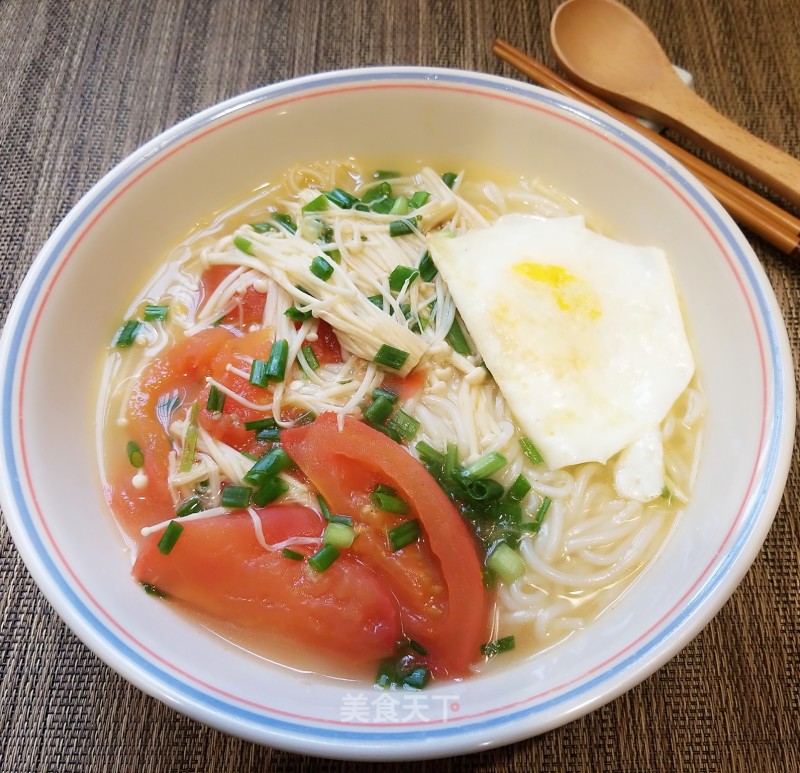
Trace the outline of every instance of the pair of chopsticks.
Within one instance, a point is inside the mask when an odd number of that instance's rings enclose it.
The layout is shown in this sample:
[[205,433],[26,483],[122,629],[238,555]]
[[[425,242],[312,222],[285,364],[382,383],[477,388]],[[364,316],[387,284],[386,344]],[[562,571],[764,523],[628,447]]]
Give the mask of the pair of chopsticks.
[[581,88],[567,81],[545,66],[502,39],[496,39],[492,51],[503,60],[538,84],[557,92],[584,102],[610,115],[646,137],[688,168],[712,193],[739,224],[747,228],[786,254],[800,259],[800,220],[675,144],[639,123],[635,118],[619,110]]

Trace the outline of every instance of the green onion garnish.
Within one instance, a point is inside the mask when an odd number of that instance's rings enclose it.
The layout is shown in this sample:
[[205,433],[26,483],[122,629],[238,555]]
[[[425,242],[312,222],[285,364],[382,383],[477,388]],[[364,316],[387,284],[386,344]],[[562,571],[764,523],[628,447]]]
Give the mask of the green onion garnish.
[[408,503],[396,495],[376,490],[370,493],[370,499],[373,505],[379,510],[395,514],[407,514],[410,509]]
[[218,389],[215,385],[212,384],[209,391],[208,399],[206,405],[206,410],[210,412],[215,412],[219,413],[223,411],[226,399],[226,394]]
[[284,548],[281,552],[282,552],[283,557],[293,560],[297,561],[301,561],[305,558],[302,554],[288,548]]
[[398,215],[406,215],[409,211],[409,203],[405,196],[398,196],[393,203],[389,214]]
[[278,339],[273,342],[268,360],[267,359],[265,370],[265,375],[268,381],[276,381],[280,382],[284,380],[288,353],[288,341],[285,339]]
[[128,458],[131,465],[135,468],[141,468],[144,464],[144,456],[142,450],[136,442],[131,440],[127,444],[126,449]]
[[383,344],[378,350],[373,359],[374,363],[396,370],[400,370],[408,359],[409,353],[394,347],[388,344]]
[[169,305],[146,305],[144,309],[144,317],[145,321],[166,320],[169,310]]
[[324,258],[320,256],[315,256],[311,262],[310,267],[310,272],[323,281],[327,281],[332,275],[334,270],[332,265]]
[[320,574],[327,570],[336,560],[339,556],[339,549],[333,545],[325,545],[307,560],[310,567]]
[[519,443],[525,456],[535,465],[542,465],[544,460],[530,439],[526,437],[521,437]]
[[373,174],[373,178],[380,180],[397,178],[401,176],[401,173],[396,171],[390,170],[376,170]]
[[473,502],[489,502],[497,500],[503,496],[504,490],[502,484],[490,478],[485,479],[469,480],[465,481],[464,489],[469,500]]
[[192,497],[188,498],[181,502],[176,509],[176,517],[181,518],[201,511],[202,507],[201,500],[197,495]]
[[179,472],[185,473],[190,471],[194,463],[197,439],[199,430],[198,427],[198,420],[199,408],[196,401],[190,406],[188,425],[186,431],[179,468]]
[[379,397],[383,397],[390,401],[393,404],[397,402],[398,398],[397,394],[394,392],[380,387],[373,389],[372,395],[373,399],[377,399]]
[[311,346],[307,344],[302,346],[301,351],[309,367],[313,371],[318,370],[320,366],[318,361]]
[[466,339],[463,331],[457,319],[454,319],[452,325],[445,338],[445,339],[456,352],[461,355],[468,356],[472,354],[470,347]]
[[344,515],[330,515],[329,519],[328,519],[330,523],[341,524],[348,527],[353,527],[353,521],[352,517]]
[[381,424],[389,417],[393,409],[392,401],[381,395],[374,399],[372,403],[364,410],[363,415],[365,420],[372,424]]
[[409,206],[414,209],[420,208],[426,204],[430,197],[430,193],[426,191],[418,191],[414,193],[409,201]]
[[235,509],[239,509],[248,507],[251,499],[252,491],[249,487],[245,486],[226,485],[222,490],[221,499],[221,506]]
[[328,198],[323,194],[322,193],[300,208],[303,213],[309,212],[317,212],[326,210],[328,207]]
[[262,485],[255,491],[251,494],[251,502],[258,507],[263,507],[270,503],[289,490],[289,485],[282,479],[275,477],[271,477],[266,479]]
[[335,188],[332,190],[323,192],[326,198],[341,208],[346,209],[352,208],[354,204],[358,203],[358,199],[356,197],[340,188]]
[[387,182],[381,182],[381,183],[372,187],[365,192],[362,197],[362,201],[366,203],[372,203],[379,200],[387,198],[392,196],[392,190],[391,185]]
[[266,388],[269,386],[269,380],[266,369],[267,364],[266,361],[258,359],[254,359],[251,365],[251,369],[249,377],[249,383],[255,386]]
[[367,300],[371,303],[376,306],[383,311],[384,305],[384,299],[382,295],[378,294],[379,295],[367,296]]
[[522,475],[520,474],[508,490],[508,495],[511,500],[519,502],[526,496],[531,489],[531,483]]
[[166,528],[164,533],[157,544],[157,548],[161,554],[167,555],[171,552],[184,529],[182,525],[175,521],[170,521]]
[[403,678],[403,684],[414,689],[422,689],[428,681],[430,675],[429,668],[422,666],[420,666],[413,669],[408,675]]
[[333,260],[337,264],[341,263],[341,251],[336,248],[324,250],[324,254],[329,260]]
[[287,452],[281,447],[274,447],[257,461],[243,477],[244,482],[250,484],[258,486],[262,485],[268,478],[274,477],[284,470],[292,466],[293,463]]
[[136,320],[127,320],[121,328],[117,332],[113,341],[113,345],[119,348],[125,348],[129,347],[134,343],[139,331],[141,327],[141,323]]
[[269,433],[274,433],[274,437],[270,436],[259,437],[258,439],[265,440],[277,440],[280,432],[280,428],[274,418],[268,417],[269,418],[260,419],[244,423],[244,428],[249,431],[254,431],[260,434],[264,432]]
[[331,521],[327,525],[323,533],[323,544],[330,545],[343,549],[350,547],[355,539],[355,532],[353,528],[339,522]]
[[417,541],[421,535],[419,523],[416,519],[402,523],[398,526],[393,528],[388,531],[388,538],[391,549],[395,552]]
[[551,498],[546,496],[543,499],[531,525],[531,530],[537,532],[539,531],[549,508],[552,502]]
[[385,425],[399,434],[405,441],[410,442],[416,436],[421,423],[399,408],[389,419]]
[[424,441],[420,441],[415,444],[415,448],[421,460],[425,464],[432,464],[442,466],[445,460],[445,455],[435,449],[426,442]]
[[443,472],[445,477],[451,480],[459,479],[460,475],[459,474],[461,470],[458,460],[458,446],[454,443],[448,443],[447,446],[445,455]]
[[379,214],[388,214],[392,211],[395,201],[392,197],[388,197],[378,199],[370,204],[372,211]]
[[141,583],[143,590],[149,595],[159,598],[166,598],[166,594],[161,591],[155,586],[151,584],[147,583]]
[[389,225],[389,232],[391,237],[396,237],[413,233],[416,228],[416,217],[412,218],[392,221]]
[[251,241],[242,236],[236,236],[233,241],[235,246],[241,251],[247,255],[254,256],[254,254]]
[[419,274],[418,270],[407,266],[397,265],[389,275],[389,286],[391,291],[398,292],[407,284],[411,284]]
[[502,579],[506,582],[510,583],[516,580],[524,574],[525,570],[525,563],[522,557],[505,542],[499,542],[489,555],[486,563],[487,567],[493,570]]
[[487,478],[504,468],[507,464],[507,459],[497,452],[492,452],[485,455],[469,465],[462,471],[462,477],[468,480],[475,480]]
[[258,234],[262,234],[267,232],[276,230],[276,226],[272,223],[268,222],[259,222],[250,224],[251,228]]
[[426,282],[429,282],[433,280],[438,272],[438,270],[434,263],[429,251],[426,251],[420,260],[418,269],[422,280]]
[[277,223],[290,233],[295,234],[297,231],[297,225],[290,215],[283,213],[275,213],[272,217]]
[[293,305],[285,310],[284,315],[295,322],[302,322],[312,317],[311,311],[301,311]]
[[452,188],[456,181],[458,176],[457,173],[450,172],[446,172],[441,175],[442,180],[448,188],[452,189]]
[[514,634],[483,644],[480,649],[482,654],[488,658],[491,658],[497,655],[515,649],[515,639]]

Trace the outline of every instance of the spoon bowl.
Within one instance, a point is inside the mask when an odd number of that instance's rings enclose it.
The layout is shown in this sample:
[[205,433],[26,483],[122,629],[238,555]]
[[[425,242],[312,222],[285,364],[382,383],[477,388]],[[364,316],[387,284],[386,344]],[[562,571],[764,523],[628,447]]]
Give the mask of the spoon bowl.
[[800,161],[751,134],[722,115],[682,82],[654,34],[638,16],[615,0],[568,0],[557,8],[551,23],[551,40],[556,59],[575,82],[618,107],[675,128],[699,144],[733,163],[780,194],[795,205],[800,207]]

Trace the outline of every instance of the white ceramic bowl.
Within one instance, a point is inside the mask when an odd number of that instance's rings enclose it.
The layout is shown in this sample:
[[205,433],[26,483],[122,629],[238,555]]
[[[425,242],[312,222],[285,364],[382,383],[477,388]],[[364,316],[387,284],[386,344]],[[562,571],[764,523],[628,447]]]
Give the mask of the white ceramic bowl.
[[[316,75],[256,90],[200,113],[151,141],[103,178],[76,206],[46,244],[20,289],[2,337],[2,455],[0,473],[4,511],[18,549],[48,600],[82,640],[121,675],[170,706],[214,727],[266,744],[316,755],[384,760],[465,753],[531,736],[576,718],[629,689],[677,653],[703,627],[734,590],[762,544],[783,492],[793,444],[794,380],[785,327],[766,277],[742,234],[704,188],[661,151],[603,115],[554,94],[521,83],[469,72],[408,68],[381,68]],[[615,607],[569,641],[496,675],[437,687],[410,698],[348,683],[324,682],[264,662],[231,647],[156,604],[131,580],[122,540],[103,503],[96,464],[94,418],[99,362],[121,315],[159,260],[201,217],[224,207],[296,161],[350,156],[377,157],[388,152],[396,156],[464,160],[549,181],[629,242],[660,245],[668,252],[681,291],[708,402],[704,457],[692,503],[657,559]]]

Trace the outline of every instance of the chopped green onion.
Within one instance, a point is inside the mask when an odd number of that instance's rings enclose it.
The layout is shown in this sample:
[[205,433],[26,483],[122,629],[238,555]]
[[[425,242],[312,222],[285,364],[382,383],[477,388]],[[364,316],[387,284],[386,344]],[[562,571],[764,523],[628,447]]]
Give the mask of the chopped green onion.
[[487,478],[504,468],[507,464],[507,459],[497,452],[492,452],[485,455],[469,465],[462,471],[462,477],[469,480],[475,480]]
[[379,295],[367,296],[367,300],[380,309],[383,310],[384,306],[384,299],[382,295],[378,294]]
[[307,345],[302,346],[301,351],[310,369],[313,371],[317,370],[320,366],[318,361],[311,346],[306,344]]
[[389,275],[389,286],[391,291],[398,292],[407,284],[411,284],[419,274],[418,270],[407,266],[397,265]]
[[266,479],[262,485],[257,490],[252,493],[251,498],[252,503],[258,507],[263,507],[270,503],[289,490],[289,485],[282,479],[276,477],[272,477]]
[[239,250],[248,255],[253,256],[254,254],[252,247],[252,242],[244,237],[240,236],[236,236],[234,239],[234,244]]
[[510,583],[518,579],[525,573],[525,563],[522,557],[505,542],[499,542],[489,555],[485,564],[491,569],[502,579],[506,582]]
[[202,505],[200,498],[198,496],[194,496],[184,500],[184,501],[180,503],[176,509],[176,517],[181,518],[201,511]]
[[308,424],[312,422],[316,419],[316,414],[312,411],[307,411],[294,419],[294,423],[293,426],[302,426]]
[[353,528],[344,524],[333,521],[330,521],[323,532],[323,544],[332,545],[338,548],[349,548],[352,544],[355,538],[355,532]]
[[515,647],[515,638],[513,634],[487,643],[481,646],[481,653],[488,658],[491,658],[499,654],[513,650]]
[[389,530],[388,535],[389,542],[391,549],[395,552],[415,542],[420,538],[421,534],[418,520],[414,519],[405,522]]
[[251,365],[251,369],[249,377],[249,383],[255,386],[266,388],[269,386],[269,380],[266,369],[267,365],[266,361],[258,359],[254,359]]
[[383,423],[390,415],[393,409],[392,401],[383,396],[379,396],[364,410],[363,415],[365,420],[372,424]]
[[408,359],[409,353],[394,347],[388,344],[383,344],[378,350],[373,359],[374,363],[396,370],[400,370]]
[[398,493],[396,489],[385,484],[377,484],[373,490],[375,492],[383,494],[388,494],[396,497]]
[[373,389],[372,395],[373,399],[377,399],[379,397],[383,397],[390,401],[393,404],[397,402],[399,396],[394,392],[380,387]]
[[519,502],[525,497],[532,488],[530,483],[523,475],[519,475],[509,489],[508,494],[509,498],[514,501]]
[[457,319],[454,319],[450,329],[446,335],[445,339],[457,353],[466,356],[471,355],[472,352],[461,327]]
[[141,468],[144,464],[144,456],[142,450],[136,442],[131,440],[127,444],[126,449],[128,458],[131,465],[135,468]]
[[113,341],[113,345],[119,348],[125,348],[129,347],[134,343],[139,331],[141,327],[141,322],[134,320],[127,320],[121,328],[117,332]]
[[409,203],[407,198],[403,196],[398,196],[395,200],[390,210],[390,214],[397,215],[406,215],[409,211]]
[[244,423],[244,428],[249,431],[261,431],[267,429],[272,429],[278,427],[276,420],[273,418],[270,417],[251,421]]
[[243,486],[227,485],[222,489],[221,500],[221,506],[230,508],[239,509],[248,507],[251,499],[252,491],[249,487]]
[[169,305],[146,305],[144,309],[144,320],[147,321],[166,320],[169,310]]
[[290,215],[283,213],[276,213],[271,217],[280,225],[294,235],[297,231],[297,225]]
[[484,479],[472,480],[467,480],[464,487],[468,498],[473,502],[485,502],[494,501],[501,498],[504,492],[502,484],[489,478]]
[[457,173],[450,172],[446,172],[441,175],[442,180],[448,188],[452,189],[458,177]]
[[326,521],[330,521],[332,516],[329,507],[324,499],[321,495],[317,495],[317,500],[320,507],[320,511]]
[[164,555],[169,554],[174,547],[184,528],[181,524],[173,520],[169,522],[162,536],[157,544],[157,549]]
[[670,500],[672,495],[668,486],[664,485],[664,486],[660,495],[661,498],[666,500]]
[[336,560],[339,556],[339,549],[333,545],[327,544],[321,548],[308,559],[308,564],[314,570],[319,573],[326,571]]
[[281,447],[274,447],[257,461],[243,477],[244,482],[250,484],[260,486],[269,478],[275,477],[279,473],[294,465],[287,452]]
[[215,412],[219,413],[223,411],[226,399],[226,394],[220,391],[213,383],[210,388],[206,406],[206,410],[210,412]]
[[356,197],[340,188],[335,188],[332,190],[323,192],[326,197],[332,202],[341,208],[346,209],[352,208],[354,204],[358,203],[358,199]]
[[379,510],[390,513],[403,515],[408,513],[410,509],[408,503],[396,495],[385,493],[378,491],[373,491],[370,495],[370,499],[373,505]]
[[416,436],[420,426],[420,422],[399,408],[389,419],[385,425],[398,433],[400,437],[409,442]]
[[371,203],[392,196],[392,190],[391,185],[387,182],[381,182],[381,183],[372,187],[365,192],[362,197],[362,201],[365,203]]
[[408,641],[408,646],[419,654],[424,655],[428,655],[428,650],[420,644],[414,640],[410,639]]
[[526,437],[521,437],[519,443],[525,456],[535,465],[542,465],[544,460],[541,455],[530,439]]
[[166,594],[161,591],[155,586],[151,584],[147,583],[141,583],[143,590],[149,595],[159,598],[167,598]]
[[278,339],[273,342],[269,357],[266,363],[265,374],[267,380],[280,382],[284,380],[288,353],[288,341],[285,339]]
[[334,270],[332,265],[324,258],[320,256],[315,256],[311,262],[310,267],[310,272],[323,281],[327,281],[332,275]]
[[401,440],[400,435],[393,429],[384,424],[375,423],[371,425],[372,427],[388,437],[395,442],[399,443]]
[[295,322],[302,322],[312,317],[311,311],[300,311],[296,306],[291,306],[285,310],[284,315]]
[[552,502],[551,498],[546,496],[543,499],[531,525],[531,530],[537,532],[539,531],[549,508]]
[[390,170],[376,170],[373,174],[373,178],[380,180],[397,178],[401,176],[401,173],[396,171]]
[[328,249],[324,251],[325,256],[330,260],[332,260],[337,264],[341,263],[341,252],[337,247],[332,249]]
[[409,674],[403,678],[403,684],[414,689],[422,689],[428,681],[430,674],[429,669],[424,666],[420,666],[413,669],[410,674]]
[[431,464],[443,466],[445,461],[445,455],[435,449],[424,441],[420,441],[414,446],[422,462],[426,464]]
[[430,282],[434,279],[438,272],[438,270],[434,263],[429,251],[426,251],[420,260],[418,269],[422,280],[426,282]]
[[443,472],[445,477],[451,480],[455,480],[459,478],[461,469],[458,463],[458,446],[454,443],[448,443],[447,446],[445,455]]
[[395,202],[393,198],[389,197],[385,197],[377,200],[371,203],[370,206],[373,212],[380,214],[388,214],[391,212]]
[[197,439],[199,430],[198,427],[198,420],[199,408],[197,402],[194,402],[190,408],[188,425],[186,431],[181,459],[179,467],[179,472],[184,473],[190,471],[194,463]]
[[281,552],[283,557],[293,560],[297,561],[301,561],[305,558],[302,554],[288,548],[284,548]]
[[392,221],[389,225],[389,232],[391,237],[396,237],[413,233],[416,228],[416,217],[412,218]]
[[414,209],[420,208],[426,204],[430,197],[430,193],[426,191],[416,191],[412,196],[409,202],[409,206]]
[[276,230],[276,226],[272,223],[268,222],[250,223],[251,228],[258,234],[262,234],[267,232]]
[[326,210],[328,207],[328,198],[323,194],[322,193],[300,208],[302,212],[317,212]]

